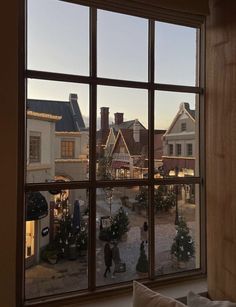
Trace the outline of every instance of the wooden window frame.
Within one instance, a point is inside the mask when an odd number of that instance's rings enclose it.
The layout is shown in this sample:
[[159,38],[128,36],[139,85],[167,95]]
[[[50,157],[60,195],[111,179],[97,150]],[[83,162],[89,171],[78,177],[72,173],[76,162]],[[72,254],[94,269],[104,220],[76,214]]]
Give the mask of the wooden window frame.
[[[204,17],[200,21],[190,17],[186,14],[177,14],[173,11],[169,11],[168,15],[160,13],[160,18],[156,20],[194,27],[198,29],[199,54],[199,86],[187,86],[156,83],[154,79],[155,35],[155,19],[148,19],[148,82],[143,82],[120,80],[97,77],[97,10],[94,6],[89,8],[90,28],[90,72],[89,76],[64,74],[44,71],[28,70],[26,66],[26,22],[26,5],[25,0],[20,0],[20,21],[19,28],[20,46],[19,50],[20,66],[19,70],[21,87],[19,89],[20,102],[19,117],[19,143],[22,149],[19,153],[18,160],[20,165],[18,197],[19,201],[17,233],[17,248],[19,256],[17,260],[16,295],[17,306],[46,306],[50,301],[50,306],[58,306],[69,303],[77,303],[90,298],[95,298],[111,295],[131,291],[133,283],[129,282],[104,287],[100,289],[96,288],[96,242],[92,239],[96,231],[96,211],[94,207],[96,200],[96,188],[117,187],[148,186],[149,190],[149,203],[154,202],[154,185],[183,184],[198,184],[200,188],[200,244],[201,262],[200,269],[193,270],[171,275],[155,276],[154,270],[155,264],[155,254],[154,245],[149,244],[149,278],[143,281],[148,285],[161,285],[184,280],[189,280],[198,276],[206,276],[206,260],[205,199],[205,143],[204,120],[205,112],[204,108],[205,86],[205,30]],[[89,269],[88,274],[88,289],[84,291],[79,291],[29,300],[25,301],[24,288],[25,267],[24,257],[25,227],[25,216],[24,193],[31,191],[46,191],[57,188],[62,189],[89,189],[89,230],[90,234],[88,256]],[[26,123],[25,105],[26,97],[26,78],[42,80],[58,81],[88,84],[90,89],[89,106],[89,128],[90,138],[89,155],[90,159],[89,180],[84,181],[33,183],[24,183],[26,171],[25,153],[26,149],[25,143]],[[124,179],[109,181],[98,181],[96,177],[96,138],[90,137],[96,135],[97,85],[145,89],[148,93],[148,114],[149,146],[148,158],[149,162],[149,177],[144,179]],[[155,94],[156,90],[199,94],[199,175],[194,177],[154,178],[154,114]],[[149,206],[148,210],[149,222],[149,241],[154,243],[154,206]],[[66,2],[75,2],[71,0]]]

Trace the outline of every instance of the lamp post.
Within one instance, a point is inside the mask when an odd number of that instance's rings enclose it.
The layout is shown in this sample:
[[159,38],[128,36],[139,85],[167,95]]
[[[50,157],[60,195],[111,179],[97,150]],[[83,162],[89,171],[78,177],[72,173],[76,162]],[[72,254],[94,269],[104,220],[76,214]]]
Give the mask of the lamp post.
[[179,220],[178,205],[178,185],[175,185],[175,193],[176,197],[175,202],[176,211],[175,220],[175,225],[178,225],[179,224]]
[[[179,223],[179,219],[178,204],[178,193],[179,191],[177,183],[175,186],[175,197],[176,195],[175,202],[176,211],[175,220],[175,225],[178,225]],[[179,171],[178,167],[176,167],[175,170],[175,176],[178,177]]]
[[105,192],[106,194],[106,198],[109,203],[110,215],[111,217],[111,209],[112,201],[113,193],[113,189],[111,188],[107,188]]

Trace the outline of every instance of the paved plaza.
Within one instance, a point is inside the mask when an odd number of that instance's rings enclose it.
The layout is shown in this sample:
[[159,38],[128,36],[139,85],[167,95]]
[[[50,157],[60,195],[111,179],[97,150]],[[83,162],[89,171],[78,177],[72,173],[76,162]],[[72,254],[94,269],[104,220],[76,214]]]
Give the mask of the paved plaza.
[[[88,287],[87,254],[73,261],[67,260],[61,260],[55,265],[43,262],[31,267],[26,270],[26,298],[28,299],[41,296],[45,296],[60,293],[85,289]],[[140,235],[140,227],[146,219],[144,211],[138,213],[130,208],[123,207],[128,215],[130,223],[130,229],[127,234],[127,237],[118,244],[122,261],[126,263],[126,272],[122,273],[116,273],[114,278],[109,273],[105,279],[103,275],[105,270],[103,249],[105,242],[98,239],[99,229],[99,223],[97,226],[96,251],[96,285],[100,286],[122,282],[140,278],[145,278],[145,274],[140,275],[136,270],[136,265],[139,257],[141,240]],[[155,216],[155,236],[156,274],[161,275],[181,271],[181,270],[173,260],[170,254],[170,249],[176,234],[176,228],[174,223],[175,217],[175,211],[174,209],[169,213],[161,213]],[[195,205],[191,204],[185,204],[180,202],[179,211],[186,219],[193,239],[195,234]],[[101,216],[109,214],[110,207],[105,200],[102,191],[97,199],[97,215],[98,221]],[[118,194],[112,201],[112,215],[120,208],[121,204]],[[195,260],[194,258],[186,264],[188,265],[183,270],[195,269]],[[145,251],[148,256],[148,244],[145,244]]]

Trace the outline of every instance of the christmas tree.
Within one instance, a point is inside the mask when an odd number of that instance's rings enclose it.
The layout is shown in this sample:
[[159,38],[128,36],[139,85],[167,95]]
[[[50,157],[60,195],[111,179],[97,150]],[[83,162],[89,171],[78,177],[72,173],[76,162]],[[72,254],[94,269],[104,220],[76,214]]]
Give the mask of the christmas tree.
[[189,229],[186,223],[183,218],[180,218],[179,222],[176,229],[177,229],[175,238],[171,248],[171,254],[175,256],[178,261],[181,261],[186,262],[190,260],[190,258],[194,256],[195,249],[194,248],[194,243],[191,236],[189,234]]
[[111,226],[107,228],[103,229],[100,230],[99,238],[102,240],[108,241],[112,241],[114,240],[119,241],[124,234],[129,231],[129,219],[127,214],[124,210],[123,207],[120,207],[120,208],[114,217],[111,218]]
[[139,272],[143,273],[147,273],[148,271],[148,261],[146,253],[145,254],[144,242],[142,242],[140,246],[140,254],[137,265],[136,266],[136,270]]
[[63,216],[59,223],[59,227],[55,237],[55,243],[60,256],[67,258],[69,253],[69,245],[75,243],[76,239],[76,235],[74,234],[73,227],[72,219],[70,215],[69,214]]

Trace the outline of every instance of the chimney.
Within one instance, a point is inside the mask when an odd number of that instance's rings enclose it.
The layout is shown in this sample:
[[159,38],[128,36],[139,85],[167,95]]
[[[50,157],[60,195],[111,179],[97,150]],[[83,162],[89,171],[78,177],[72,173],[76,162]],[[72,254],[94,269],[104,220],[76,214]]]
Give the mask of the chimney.
[[118,112],[114,114],[115,122],[116,125],[119,125],[123,123],[123,117],[124,113],[118,113]]
[[104,131],[108,130],[109,128],[109,107],[101,107],[101,130]]
[[138,119],[135,119],[133,126],[133,137],[135,142],[140,142],[140,125],[138,121]]

